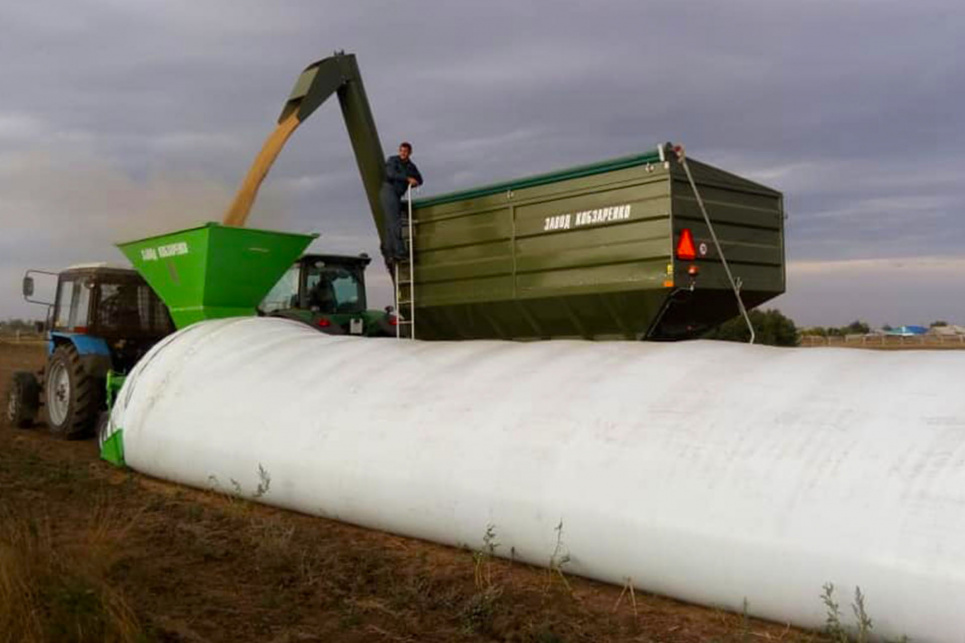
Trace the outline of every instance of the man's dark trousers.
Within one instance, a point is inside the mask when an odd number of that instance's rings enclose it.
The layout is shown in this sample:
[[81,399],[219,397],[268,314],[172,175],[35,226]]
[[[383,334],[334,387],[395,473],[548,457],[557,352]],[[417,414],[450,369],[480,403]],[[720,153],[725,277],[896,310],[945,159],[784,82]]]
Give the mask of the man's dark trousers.
[[383,219],[385,230],[385,237],[382,249],[383,255],[387,263],[402,260],[408,257],[402,240],[401,223],[403,215],[402,208],[402,202],[391,185],[385,182],[380,189],[380,197],[383,213]]

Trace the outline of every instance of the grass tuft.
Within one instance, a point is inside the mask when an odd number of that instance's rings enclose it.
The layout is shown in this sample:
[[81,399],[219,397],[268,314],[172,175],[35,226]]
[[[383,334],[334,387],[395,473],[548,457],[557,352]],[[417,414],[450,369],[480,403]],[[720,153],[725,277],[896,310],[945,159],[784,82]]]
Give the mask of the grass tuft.
[[490,586],[473,594],[466,603],[462,611],[463,630],[467,633],[474,634],[492,635],[494,631],[494,625],[497,601],[503,592],[499,586]]
[[563,572],[563,567],[571,561],[569,551],[563,540],[563,529],[564,527],[562,517],[557,525],[554,529],[557,535],[555,547],[549,561],[550,579],[555,574],[561,579],[567,590],[572,593],[572,589]]
[[58,542],[53,536],[48,516],[35,512],[26,516],[0,504],[0,643],[44,643],[48,642],[81,643],[128,643],[148,640],[134,611],[125,598],[109,581],[108,574],[114,563],[124,529],[104,506],[99,506],[87,525],[78,525],[79,537],[67,543]]
[[868,615],[865,609],[864,600],[864,596],[861,591],[860,587],[856,587],[854,603],[852,605],[852,610],[855,616],[857,624],[856,643],[867,643],[870,638],[871,632],[873,628],[872,620]]
[[[854,636],[852,636],[840,620],[842,616],[839,604],[834,599],[834,585],[830,583],[825,583],[821,597],[826,609],[826,617],[825,634],[832,643],[868,643],[872,638],[873,622],[865,607],[865,597],[860,588],[855,588],[854,602],[850,605],[855,618]],[[907,641],[907,637],[902,637],[899,641]]]
[[492,561],[499,544],[496,539],[495,525],[489,523],[483,538],[483,547],[473,552],[474,568],[474,582],[477,589],[485,589],[493,586],[492,577]]

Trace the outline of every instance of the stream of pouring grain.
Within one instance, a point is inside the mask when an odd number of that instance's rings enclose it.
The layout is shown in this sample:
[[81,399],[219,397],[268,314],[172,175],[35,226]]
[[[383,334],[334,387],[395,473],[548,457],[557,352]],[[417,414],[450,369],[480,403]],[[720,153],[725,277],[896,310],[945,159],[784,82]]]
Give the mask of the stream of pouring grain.
[[224,214],[223,221],[225,225],[243,227],[245,224],[261,184],[288,139],[300,123],[296,110],[282,121],[270,135],[265,142],[260,152],[252,164],[231,205]]

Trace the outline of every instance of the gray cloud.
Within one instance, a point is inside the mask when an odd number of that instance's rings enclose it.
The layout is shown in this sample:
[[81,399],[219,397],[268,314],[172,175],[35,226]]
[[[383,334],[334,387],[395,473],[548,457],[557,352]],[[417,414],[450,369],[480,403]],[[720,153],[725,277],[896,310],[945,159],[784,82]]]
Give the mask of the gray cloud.
[[[117,257],[108,242],[156,225],[159,229],[218,217],[275,119],[300,68],[340,47],[357,53],[386,150],[403,138],[412,140],[430,193],[637,152],[665,140],[682,140],[694,156],[782,189],[787,193],[790,293],[776,303],[818,322],[840,321],[836,287],[860,293],[873,285],[869,265],[836,272],[835,284],[801,271],[801,266],[921,258],[948,261],[962,256],[965,226],[960,216],[965,79],[959,34],[965,32],[965,11],[956,0],[911,3],[876,0],[638,2],[577,3],[493,1],[485,3],[182,1],[124,3],[78,0],[4,4],[0,10],[0,87],[0,318],[30,312],[17,298],[20,271],[29,265],[59,266],[74,261]],[[323,232],[322,248],[377,255],[377,242],[337,107],[327,104],[295,134],[267,181],[252,223]],[[844,318],[881,313],[882,322],[920,322],[956,314],[947,296],[896,277],[894,292],[866,310],[851,296]],[[960,270],[943,278],[954,286],[965,282]],[[387,281],[375,289],[388,301]],[[884,314],[890,305],[903,320]]]

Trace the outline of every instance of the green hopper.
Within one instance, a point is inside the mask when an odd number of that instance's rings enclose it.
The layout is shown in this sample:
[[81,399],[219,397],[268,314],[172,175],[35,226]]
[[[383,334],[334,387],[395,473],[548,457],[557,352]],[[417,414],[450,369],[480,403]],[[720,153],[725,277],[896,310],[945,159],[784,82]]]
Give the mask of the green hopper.
[[118,244],[119,248],[168,307],[177,327],[181,328],[201,320],[255,315],[258,304],[318,234],[299,234],[226,226],[216,223],[209,223],[202,226]]

